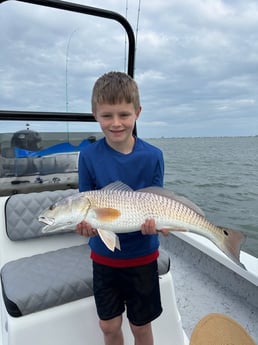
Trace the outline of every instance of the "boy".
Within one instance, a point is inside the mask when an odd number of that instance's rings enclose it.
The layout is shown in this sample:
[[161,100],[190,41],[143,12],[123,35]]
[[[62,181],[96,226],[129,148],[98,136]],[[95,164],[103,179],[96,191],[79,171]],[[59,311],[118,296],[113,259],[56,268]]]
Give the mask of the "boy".
[[[147,219],[139,231],[125,234],[119,234],[121,250],[110,251],[97,235],[97,231],[85,222],[78,224],[77,232],[82,235],[91,237],[89,242],[93,264],[93,285],[95,301],[100,322],[100,327],[104,335],[105,345],[123,345],[122,322],[122,315],[126,306],[127,314],[136,345],[153,345],[151,322],[161,314],[162,310],[160,299],[157,262],[159,242],[154,220]],[[133,79],[124,73],[118,72],[106,73],[96,81],[92,95],[92,111],[104,134],[104,138],[88,146],[80,153],[79,162],[79,192],[95,189],[99,189],[115,181],[120,181],[128,185],[134,190],[151,186],[163,186],[164,164],[162,152],[157,148],[133,136],[133,129],[141,111],[140,99],[137,85]]]

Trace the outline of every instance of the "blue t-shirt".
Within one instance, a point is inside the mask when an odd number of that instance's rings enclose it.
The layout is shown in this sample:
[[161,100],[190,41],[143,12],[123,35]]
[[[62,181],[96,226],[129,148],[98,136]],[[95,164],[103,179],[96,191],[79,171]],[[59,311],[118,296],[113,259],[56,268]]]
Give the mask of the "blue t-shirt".
[[[111,148],[107,143],[105,137],[98,141],[85,147],[81,152],[79,158],[79,192],[97,189],[100,189],[113,182],[120,181],[126,184],[134,190],[151,186],[163,186],[164,170],[164,162],[161,150],[150,144],[138,138],[135,139],[135,144],[132,152],[128,154],[123,154]],[[157,235],[142,235],[140,230],[137,232],[118,234],[120,242],[121,250],[110,251],[98,236],[90,238],[89,244],[92,250],[97,254],[111,258],[123,259],[136,258],[150,254],[158,249],[159,243]]]

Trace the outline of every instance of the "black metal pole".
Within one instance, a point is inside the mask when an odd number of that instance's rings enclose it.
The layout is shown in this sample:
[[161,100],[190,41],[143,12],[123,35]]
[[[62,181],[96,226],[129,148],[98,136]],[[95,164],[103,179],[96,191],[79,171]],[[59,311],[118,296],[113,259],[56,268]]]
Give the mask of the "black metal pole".
[[[132,28],[127,19],[118,13],[111,11],[94,7],[58,0],[16,0],[16,1],[25,3],[29,3],[35,5],[39,5],[58,9],[63,10],[85,14],[95,16],[101,17],[114,20],[120,23],[124,28],[127,34],[129,44],[128,55],[128,67],[127,72],[133,79],[134,75],[135,55],[135,37]],[[25,117],[25,113],[29,114],[31,120],[33,120],[35,115],[35,120],[43,119],[48,120],[61,120],[61,116],[67,120],[76,121],[83,118],[89,120],[89,115],[77,114],[73,114],[73,120],[72,117],[72,113],[70,117],[70,115],[62,113],[43,113],[30,112],[32,113],[25,112],[13,112],[3,111],[1,115],[1,119],[6,119],[5,115],[9,115],[11,119],[17,119],[17,115],[19,114],[21,119]],[[9,0],[0,0],[0,4],[5,2]],[[136,136],[136,125],[134,129],[134,133]]]

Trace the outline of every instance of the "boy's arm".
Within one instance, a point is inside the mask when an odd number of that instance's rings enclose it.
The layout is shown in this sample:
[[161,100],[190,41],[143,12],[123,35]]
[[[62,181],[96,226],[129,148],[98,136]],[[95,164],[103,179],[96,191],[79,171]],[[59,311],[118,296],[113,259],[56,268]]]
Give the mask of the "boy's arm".
[[164,181],[164,162],[163,153],[160,151],[154,171],[153,170],[152,186],[156,186],[163,187]]
[[91,172],[90,172],[87,164],[86,163],[86,159],[84,156],[83,151],[79,153],[78,168],[78,179],[79,191],[81,192],[88,191],[94,189],[94,185]]
[[[91,176],[90,172],[86,163],[83,151],[79,153],[78,168],[79,191],[82,192],[92,190],[94,189],[93,180]],[[80,222],[82,223],[77,224],[76,231],[78,234],[84,236],[89,237],[96,236],[97,234],[97,230],[91,227],[91,225],[84,221]]]

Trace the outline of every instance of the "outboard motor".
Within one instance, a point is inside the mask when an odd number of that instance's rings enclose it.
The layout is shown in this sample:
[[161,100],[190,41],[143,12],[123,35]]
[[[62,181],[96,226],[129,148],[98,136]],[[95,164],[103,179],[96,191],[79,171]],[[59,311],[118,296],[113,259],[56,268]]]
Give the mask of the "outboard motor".
[[[39,151],[42,147],[42,139],[39,133],[28,128],[27,129],[18,131],[13,134],[11,141],[11,146],[15,152],[15,148],[22,149],[30,151]],[[15,163],[14,161],[15,167],[15,175],[18,176],[27,175],[31,175],[37,173],[37,168],[34,163],[33,158],[29,157],[22,158],[15,158]]]
[[40,135],[38,132],[31,130],[27,128],[26,130],[21,130],[14,133],[13,136],[11,140],[11,146],[14,147],[19,147],[17,148],[25,149],[31,151],[37,151],[41,149],[42,147],[42,140]]

